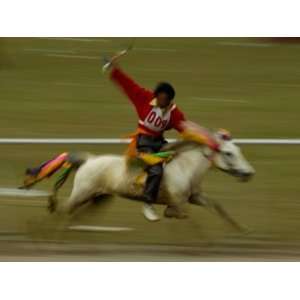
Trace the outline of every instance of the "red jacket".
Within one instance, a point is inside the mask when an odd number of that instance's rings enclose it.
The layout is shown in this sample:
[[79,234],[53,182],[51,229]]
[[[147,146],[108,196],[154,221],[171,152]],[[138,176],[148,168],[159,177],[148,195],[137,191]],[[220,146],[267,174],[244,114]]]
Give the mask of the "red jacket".
[[149,90],[142,88],[120,69],[118,68],[114,68],[111,74],[111,78],[115,83],[119,85],[134,105],[136,110],[139,117],[139,121],[138,125],[140,129],[147,133],[151,135],[157,136],[161,135],[165,131],[173,128],[180,132],[182,131],[181,122],[185,120],[184,114],[176,107],[176,104],[171,104],[169,108],[163,111],[156,105],[156,100],[153,92]]

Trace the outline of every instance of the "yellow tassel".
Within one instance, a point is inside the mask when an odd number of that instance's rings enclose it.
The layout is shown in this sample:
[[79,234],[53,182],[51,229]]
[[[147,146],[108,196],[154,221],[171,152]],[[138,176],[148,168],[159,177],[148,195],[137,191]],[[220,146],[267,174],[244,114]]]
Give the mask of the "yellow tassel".
[[200,133],[195,133],[191,131],[187,130],[185,130],[185,131],[181,133],[182,137],[187,140],[194,141],[201,144],[207,144],[208,142],[208,138],[203,135],[198,134]]
[[143,172],[137,176],[135,180],[135,184],[140,185],[140,186],[144,185],[147,177],[147,173],[145,172]]
[[139,158],[144,161],[147,165],[153,165],[161,163],[165,161],[165,159],[163,158],[158,157],[150,153],[140,153],[138,154],[138,158]]

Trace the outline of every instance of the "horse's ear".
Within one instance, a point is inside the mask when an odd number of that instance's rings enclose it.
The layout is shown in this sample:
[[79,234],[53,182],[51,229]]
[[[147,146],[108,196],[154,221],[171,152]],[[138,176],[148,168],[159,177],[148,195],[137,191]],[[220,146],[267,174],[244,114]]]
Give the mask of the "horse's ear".
[[219,129],[217,132],[218,137],[222,140],[225,141],[230,141],[232,138],[231,134],[228,130],[224,129]]

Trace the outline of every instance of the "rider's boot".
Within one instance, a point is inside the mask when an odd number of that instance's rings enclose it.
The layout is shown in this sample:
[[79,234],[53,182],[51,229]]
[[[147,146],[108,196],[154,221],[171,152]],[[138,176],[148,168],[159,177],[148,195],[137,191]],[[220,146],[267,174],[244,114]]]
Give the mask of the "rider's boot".
[[148,203],[144,203],[142,211],[145,218],[148,220],[153,222],[161,220],[160,219],[160,218],[156,212],[154,206]]

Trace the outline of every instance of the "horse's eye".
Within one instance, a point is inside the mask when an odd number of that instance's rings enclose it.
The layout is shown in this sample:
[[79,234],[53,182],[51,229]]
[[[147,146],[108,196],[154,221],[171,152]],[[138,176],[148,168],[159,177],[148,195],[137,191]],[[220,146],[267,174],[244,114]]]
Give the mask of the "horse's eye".
[[232,157],[234,155],[230,152],[224,152],[224,154],[228,157]]

